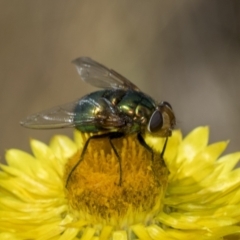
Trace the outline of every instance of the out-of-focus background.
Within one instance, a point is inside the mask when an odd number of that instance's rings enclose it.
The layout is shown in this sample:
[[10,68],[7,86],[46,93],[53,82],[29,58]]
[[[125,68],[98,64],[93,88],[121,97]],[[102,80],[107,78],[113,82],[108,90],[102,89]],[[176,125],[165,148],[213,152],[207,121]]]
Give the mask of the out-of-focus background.
[[198,125],[209,125],[211,129],[211,135],[210,142],[231,139],[228,151],[240,150],[240,12],[240,0],[213,0],[209,1],[197,0],[189,0],[129,1],[55,0],[48,1],[42,0],[29,1],[25,0],[0,0],[0,156],[3,161],[5,149],[18,148],[29,151],[29,138],[36,138],[48,143],[51,136],[57,133],[72,135],[72,129],[54,130],[29,130],[20,126],[19,121],[28,115],[48,108],[74,100],[96,89],[83,83],[80,79],[74,67],[70,62],[75,58],[81,56],[89,56],[124,75],[146,92],[158,100],[167,100],[173,105],[177,118],[177,127],[182,129],[185,134]]

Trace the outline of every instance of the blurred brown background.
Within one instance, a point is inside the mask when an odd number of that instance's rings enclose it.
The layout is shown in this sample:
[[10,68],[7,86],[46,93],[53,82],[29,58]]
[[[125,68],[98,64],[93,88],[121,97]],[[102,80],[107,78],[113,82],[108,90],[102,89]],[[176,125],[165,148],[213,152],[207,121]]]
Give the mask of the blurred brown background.
[[22,128],[18,123],[21,119],[32,113],[74,100],[95,89],[83,83],[80,79],[74,67],[70,62],[75,58],[81,56],[88,56],[116,70],[131,80],[145,92],[151,95],[158,100],[166,100],[171,103],[177,115],[178,125],[185,134],[198,125],[209,125],[211,129],[211,141],[231,139],[229,151],[240,150],[240,80],[240,1],[213,0],[209,1],[193,0],[125,1],[116,1],[104,0],[100,1],[60,0],[37,0],[33,1],[25,0],[0,0],[0,152],[1,160],[3,160],[5,149],[14,148],[29,150],[28,143],[30,137],[35,138],[48,142],[51,136],[56,133],[72,135],[72,129],[56,130],[31,130]]

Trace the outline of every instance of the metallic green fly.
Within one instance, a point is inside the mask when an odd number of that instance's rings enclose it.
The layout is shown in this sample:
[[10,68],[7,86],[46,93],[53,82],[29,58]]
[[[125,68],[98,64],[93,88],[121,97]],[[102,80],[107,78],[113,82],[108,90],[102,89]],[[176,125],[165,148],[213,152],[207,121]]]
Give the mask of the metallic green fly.
[[129,134],[137,133],[139,142],[153,154],[153,150],[146,144],[142,136],[145,132],[167,138],[161,155],[163,156],[168,139],[175,125],[175,117],[171,105],[165,101],[158,103],[146,94],[140,91],[140,89],[120,74],[86,57],[80,57],[73,61],[82,80],[96,87],[104,89],[89,94],[71,103],[66,104],[35,114],[29,116],[20,123],[25,127],[39,129],[52,129],[59,128],[74,127],[82,132],[94,133],[85,144],[79,160],[72,170],[67,179],[66,186],[72,174],[83,159],[90,140],[96,138],[108,138],[111,145],[119,161],[119,170],[120,174],[119,181],[119,185],[121,185],[122,179],[122,172],[121,159],[111,139],[123,137]]

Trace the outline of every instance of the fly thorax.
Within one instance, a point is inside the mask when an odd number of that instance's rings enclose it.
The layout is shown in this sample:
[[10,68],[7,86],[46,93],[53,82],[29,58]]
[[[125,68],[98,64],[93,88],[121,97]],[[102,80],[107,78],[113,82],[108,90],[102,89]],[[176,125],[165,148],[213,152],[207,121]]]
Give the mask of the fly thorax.
[[138,105],[135,110],[135,116],[136,120],[137,120],[143,125],[147,125],[149,118],[151,115],[151,111],[144,106],[142,105]]
[[132,116],[133,118],[134,114],[134,110],[136,110],[132,107],[128,105],[123,105],[119,106],[120,111],[127,114],[128,116]]

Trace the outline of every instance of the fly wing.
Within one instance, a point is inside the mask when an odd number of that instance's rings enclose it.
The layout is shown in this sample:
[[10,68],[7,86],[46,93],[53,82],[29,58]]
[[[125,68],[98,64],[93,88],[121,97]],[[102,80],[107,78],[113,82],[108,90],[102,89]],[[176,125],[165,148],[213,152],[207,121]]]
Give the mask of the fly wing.
[[46,110],[35,114],[30,115],[25,119],[20,122],[21,125],[25,127],[39,129],[52,129],[59,128],[74,127],[75,125],[74,119],[75,119],[76,114],[75,110],[76,106],[78,103],[78,101],[74,101],[76,102],[69,103]]
[[[122,126],[125,124],[124,119],[119,116],[117,110],[107,99],[101,98],[98,102],[89,100],[85,100],[95,108],[99,110],[98,114],[92,114],[92,112],[80,112],[76,109],[79,105],[84,104],[82,99],[50,109],[29,116],[24,120],[20,122],[21,125],[28,128],[41,129],[52,129],[73,127],[82,126],[87,126],[91,124],[107,129],[113,128],[117,128]],[[80,114],[82,118],[77,118]]]
[[76,65],[77,70],[83,81],[84,81],[94,86],[99,88],[110,89],[120,89],[127,90],[132,89],[130,90],[140,91],[140,89],[135,85],[127,79],[118,73],[113,70],[109,69],[103,65],[87,57],[81,57],[76,59],[72,62]]

